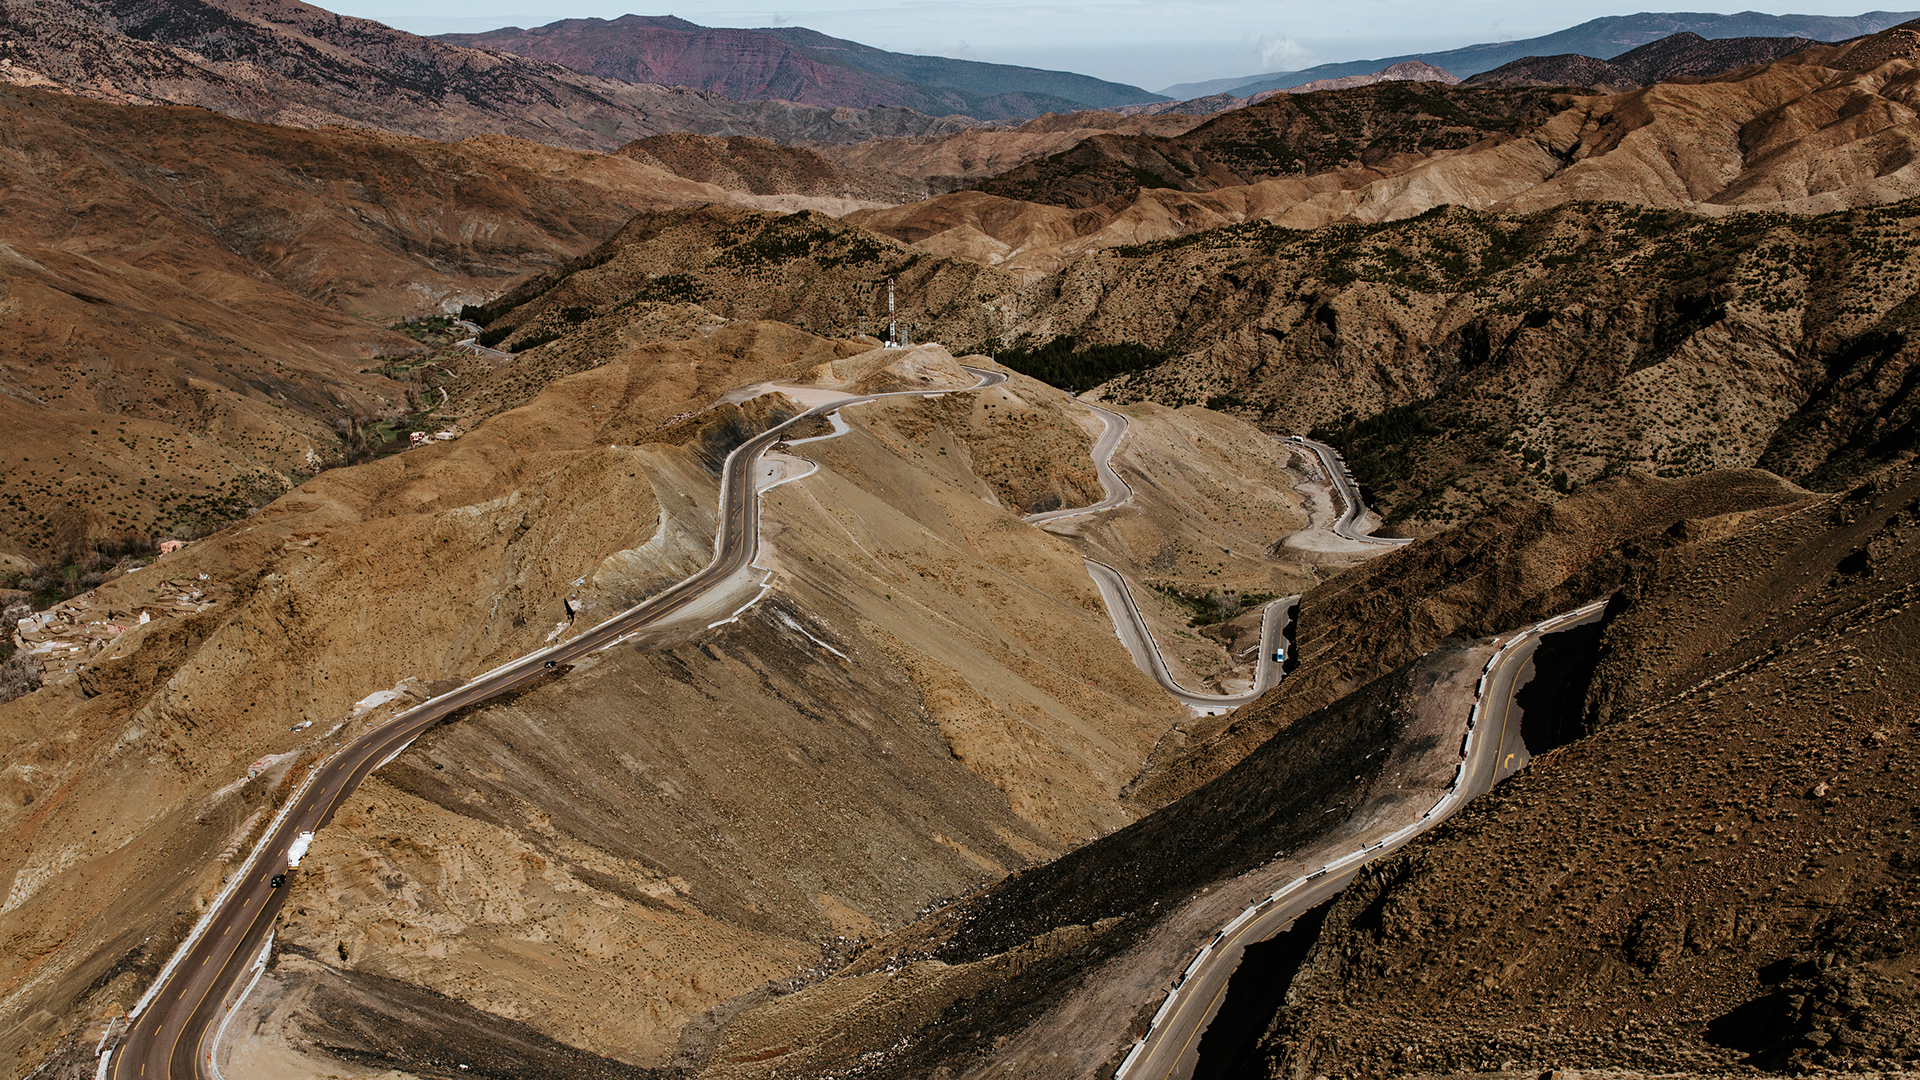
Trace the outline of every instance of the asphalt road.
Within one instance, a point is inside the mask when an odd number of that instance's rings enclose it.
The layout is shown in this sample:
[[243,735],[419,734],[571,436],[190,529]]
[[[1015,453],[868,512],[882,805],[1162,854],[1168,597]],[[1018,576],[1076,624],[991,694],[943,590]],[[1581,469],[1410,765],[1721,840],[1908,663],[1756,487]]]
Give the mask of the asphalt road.
[[1296,594],[1269,602],[1264,612],[1254,688],[1231,696],[1199,693],[1184,688],[1174,680],[1123,576],[1111,566],[1088,558],[1085,565],[1103,597],[1119,637],[1132,654],[1138,666],[1178,700],[1190,706],[1222,709],[1249,703],[1279,683],[1283,673],[1282,665],[1273,661],[1274,653],[1283,643],[1300,595]]
[[471,332],[475,336],[455,342],[455,346],[469,349],[477,355],[499,358],[512,358],[514,354],[482,345],[478,342],[478,337],[483,328],[471,322],[463,320],[456,320],[456,325]]
[[[803,419],[881,397],[919,395],[946,391],[913,391],[852,398],[816,406],[744,443],[729,455],[723,468],[720,523],[714,560],[704,569],[651,598],[568,641],[512,661],[414,709],[349,744],[319,767],[286,813],[279,818],[195,940],[172,959],[105,1065],[110,1080],[137,1080],[144,1077],[198,1080],[214,1049],[205,1035],[261,948],[288,891],[269,887],[270,878],[286,868],[285,854],[301,832],[318,831],[370,773],[403,750],[416,736],[458,711],[563,672],[564,665],[682,610],[756,557],[758,540],[757,457],[780,440],[780,432]],[[1006,381],[1007,375],[968,367],[979,379],[974,391]]]
[[1118,507],[1133,497],[1133,491],[1111,466],[1111,457],[1128,428],[1128,422],[1123,415],[1088,403],[1086,406],[1103,420],[1105,427],[1091,452],[1097,475],[1102,485],[1105,496],[1100,502],[1083,507],[1065,509],[1027,515],[1025,520],[1035,525],[1048,521],[1100,512]]
[[1218,1010],[1245,947],[1282,931],[1301,915],[1340,892],[1364,864],[1394,850],[1445,819],[1460,806],[1524,766],[1527,757],[1513,698],[1542,635],[1599,619],[1606,603],[1602,600],[1531,626],[1515,635],[1496,653],[1481,681],[1469,725],[1467,753],[1450,792],[1417,822],[1286,884],[1232,921],[1200,950],[1155,1017],[1148,1034],[1123,1063],[1115,1080],[1183,1080],[1194,1072],[1201,1035]]
[[1288,440],[1313,450],[1320,460],[1343,506],[1341,515],[1330,530],[1342,538],[1363,543],[1398,546],[1413,543],[1413,538],[1384,538],[1357,531],[1357,523],[1367,512],[1358,487],[1340,454],[1332,446],[1299,436],[1291,436]]
[[[1264,612],[1254,688],[1246,692],[1226,696],[1190,691],[1174,680],[1123,576],[1114,567],[1088,558],[1086,568],[1102,595],[1118,635],[1133,656],[1138,667],[1182,703],[1198,708],[1223,711],[1252,701],[1280,682],[1284,668],[1272,658],[1282,644],[1299,598],[1298,594],[1269,602]],[[1111,466],[1111,457],[1129,428],[1125,416],[1089,403],[1085,405],[1103,420],[1105,427],[1090,453],[1105,495],[1102,500],[1091,505],[1027,515],[1024,520],[1036,525],[1055,520],[1101,512],[1119,507],[1133,498],[1133,490]]]

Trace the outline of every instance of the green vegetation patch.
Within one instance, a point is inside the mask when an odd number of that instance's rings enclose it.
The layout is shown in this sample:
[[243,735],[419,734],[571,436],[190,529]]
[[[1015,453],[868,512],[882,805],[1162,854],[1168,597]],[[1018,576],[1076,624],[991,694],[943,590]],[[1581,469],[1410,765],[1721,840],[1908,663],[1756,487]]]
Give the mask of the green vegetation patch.
[[1001,351],[994,357],[1002,365],[1057,387],[1085,390],[1118,376],[1159,366],[1170,358],[1171,353],[1134,343],[1080,345],[1076,338],[1064,335],[1037,347],[1019,347]]
[[749,218],[721,235],[718,241],[723,250],[714,261],[715,266],[737,270],[752,270],[807,259],[824,268],[878,264],[903,253],[872,236],[836,223],[823,215],[803,212],[776,218]]
[[1199,627],[1224,623],[1255,607],[1265,604],[1276,598],[1274,594],[1214,588],[1203,593],[1189,593],[1169,584],[1153,584],[1153,588],[1188,612],[1188,626]]

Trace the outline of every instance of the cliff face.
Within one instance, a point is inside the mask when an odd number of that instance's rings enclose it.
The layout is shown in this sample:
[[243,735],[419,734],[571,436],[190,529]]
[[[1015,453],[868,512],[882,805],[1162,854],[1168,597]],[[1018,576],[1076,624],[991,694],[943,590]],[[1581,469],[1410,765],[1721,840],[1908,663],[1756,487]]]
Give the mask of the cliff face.
[[584,74],[548,62],[468,48],[407,34],[367,20],[346,18],[294,0],[241,4],[207,0],[162,3],[137,0],[10,0],[0,10],[0,82],[54,86],[102,100],[197,105],[245,119],[302,127],[340,124],[445,140],[492,132],[568,148],[609,150],[633,139],[674,131],[842,142],[878,137],[946,133],[971,123],[965,119],[940,120],[899,107],[844,111],[776,102],[741,103],[703,92],[631,84]]

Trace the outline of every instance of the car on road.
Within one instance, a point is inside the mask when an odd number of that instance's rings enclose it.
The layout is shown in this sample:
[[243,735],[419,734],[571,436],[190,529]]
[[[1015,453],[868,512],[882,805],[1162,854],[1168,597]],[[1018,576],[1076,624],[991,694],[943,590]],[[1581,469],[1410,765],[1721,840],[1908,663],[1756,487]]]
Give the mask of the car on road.
[[270,888],[277,889],[283,886],[286,881],[287,875],[283,874],[276,874],[271,877],[269,882]]

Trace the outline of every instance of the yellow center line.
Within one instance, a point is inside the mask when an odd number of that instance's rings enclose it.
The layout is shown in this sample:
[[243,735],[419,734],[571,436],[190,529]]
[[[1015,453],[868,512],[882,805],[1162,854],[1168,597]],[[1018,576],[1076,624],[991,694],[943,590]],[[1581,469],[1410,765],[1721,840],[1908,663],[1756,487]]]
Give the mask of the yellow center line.
[[[212,980],[196,1002],[195,1008],[181,1018],[180,1027],[168,1049],[166,1059],[170,1064],[176,1056],[180,1040],[184,1035],[188,1026],[188,1020],[203,1007],[208,996],[220,982],[216,974],[216,978]],[[269,904],[263,902],[243,934],[249,933],[266,911]],[[223,965],[223,970],[236,954],[230,953]],[[194,1070],[197,1074],[197,1046],[196,1047]],[[185,992],[183,988],[180,997],[184,998]],[[144,1076],[144,1064],[142,1072]]]

